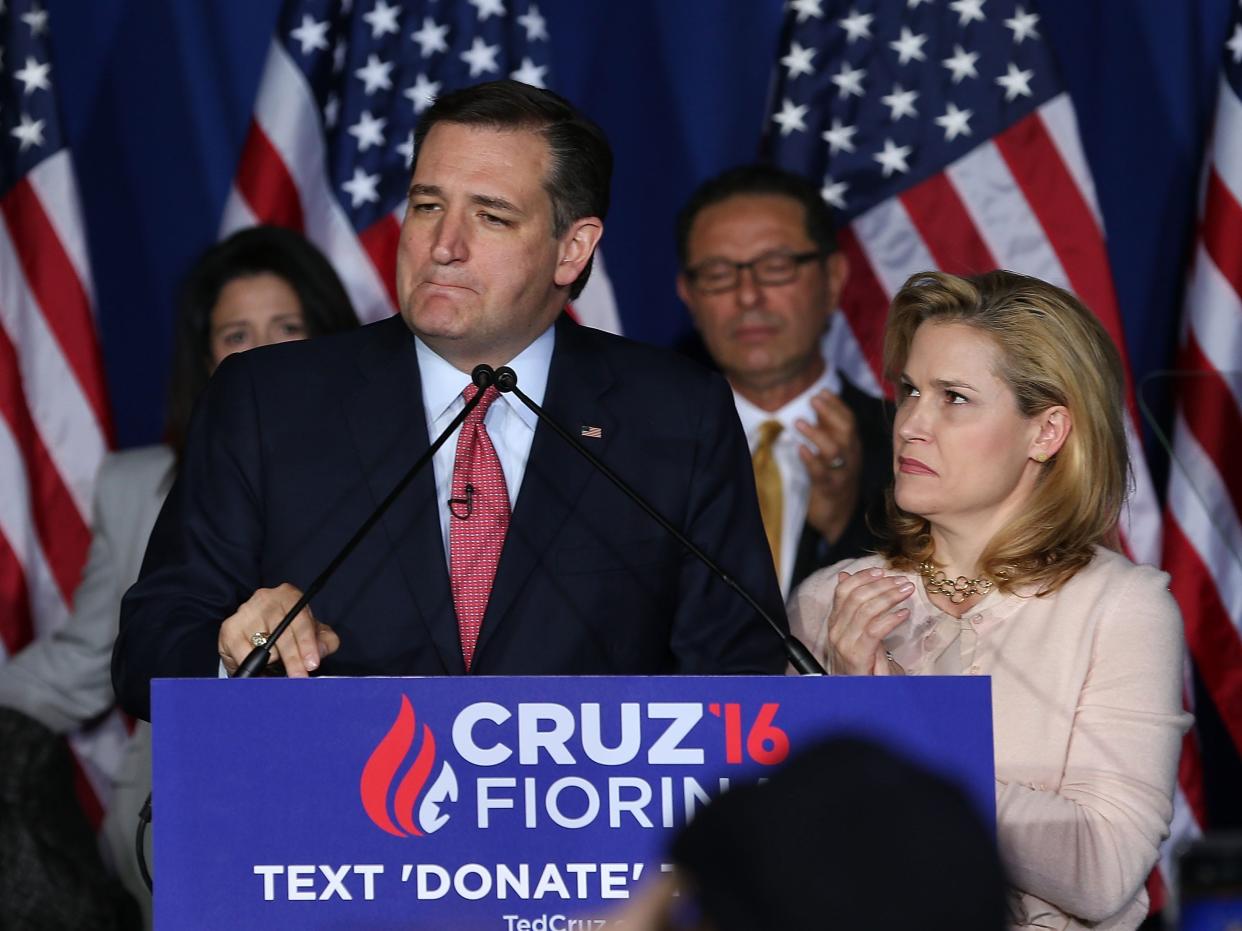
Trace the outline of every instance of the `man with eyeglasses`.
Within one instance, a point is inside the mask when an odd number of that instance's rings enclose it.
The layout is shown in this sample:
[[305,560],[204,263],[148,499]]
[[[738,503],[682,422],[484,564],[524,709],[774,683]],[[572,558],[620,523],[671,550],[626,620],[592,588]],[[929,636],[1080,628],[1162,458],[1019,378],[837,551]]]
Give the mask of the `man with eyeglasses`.
[[848,273],[847,257],[836,250],[831,213],[814,186],[804,178],[771,166],[751,165],[735,168],[702,184],[679,213],[677,227],[680,272],[676,286],[712,359],[729,380],[751,451],[765,529],[785,598],[808,573],[843,558],[862,554],[875,542],[867,514],[882,515],[882,498],[891,470],[891,444],[884,405],[849,382],[823,354],[823,341]]

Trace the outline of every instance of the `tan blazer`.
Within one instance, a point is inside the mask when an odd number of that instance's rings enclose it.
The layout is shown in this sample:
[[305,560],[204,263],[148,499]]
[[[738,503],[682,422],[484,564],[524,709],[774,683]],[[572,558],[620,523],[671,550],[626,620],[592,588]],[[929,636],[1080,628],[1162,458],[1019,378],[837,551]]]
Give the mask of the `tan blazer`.
[[[1118,554],[1098,547],[1094,560],[1055,594],[1042,598],[993,592],[965,617],[956,619],[932,605],[918,575],[909,575],[917,589],[907,603],[912,616],[884,643],[909,674],[992,676],[998,840],[1015,891],[1011,899],[1012,927],[1051,929],[1134,929],[1148,912],[1144,884],[1168,831],[1182,736],[1191,721],[1182,704],[1183,634],[1180,613],[1167,588],[1168,575],[1148,566],[1136,566]],[[838,563],[812,576],[793,594],[790,627],[827,666],[827,622],[839,573],[885,565],[879,556]]]

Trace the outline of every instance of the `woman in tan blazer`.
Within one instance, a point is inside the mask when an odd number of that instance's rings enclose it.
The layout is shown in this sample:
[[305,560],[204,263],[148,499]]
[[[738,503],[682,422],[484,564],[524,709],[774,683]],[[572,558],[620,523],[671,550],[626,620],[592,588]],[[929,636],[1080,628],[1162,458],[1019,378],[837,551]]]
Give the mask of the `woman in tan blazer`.
[[1181,740],[1189,720],[1182,707],[1183,625],[1162,571],[1135,565],[1114,549],[1128,477],[1121,362],[1116,348],[1096,318],[1069,293],[1038,280],[999,271],[967,279],[934,272],[913,276],[895,298],[886,333],[885,371],[898,390],[888,536],[880,555],[836,564],[809,578],[792,598],[791,627],[836,675],[983,675],[992,676],[998,840],[1011,882],[1010,922],[1017,929],[1134,929],[1148,911],[1144,884],[1168,830]]

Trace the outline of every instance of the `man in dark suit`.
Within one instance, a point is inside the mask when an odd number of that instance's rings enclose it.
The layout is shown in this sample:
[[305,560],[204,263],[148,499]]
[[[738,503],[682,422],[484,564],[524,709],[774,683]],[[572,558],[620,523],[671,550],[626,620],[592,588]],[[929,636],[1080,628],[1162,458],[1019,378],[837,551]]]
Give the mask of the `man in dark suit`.
[[[512,82],[495,82],[441,97],[422,117],[415,138],[417,156],[397,260],[401,315],[343,335],[239,355],[220,366],[196,414],[180,474],[152,536],[142,576],[125,598],[112,675],[123,706],[147,718],[149,680],[158,676],[209,676],[235,668],[472,395],[469,374],[477,364],[512,365],[523,388],[749,589],[781,624],[784,619],[757,509],[744,439],[724,380],[668,353],[575,325],[561,311],[583,287],[607,208],[611,153],[601,131],[556,95]],[[779,638],[741,601],[509,394],[482,401],[272,650],[288,674],[606,674],[779,672],[784,662]]]
[[837,250],[830,211],[813,184],[798,175],[765,164],[737,167],[702,184],[679,213],[677,227],[680,268],[677,290],[689,310],[708,353],[730,382],[751,450],[765,529],[785,597],[813,570],[866,551],[875,543],[873,527],[882,516],[884,491],[892,477],[890,418],[883,403],[858,388],[824,356],[823,341],[849,271],[846,257]]

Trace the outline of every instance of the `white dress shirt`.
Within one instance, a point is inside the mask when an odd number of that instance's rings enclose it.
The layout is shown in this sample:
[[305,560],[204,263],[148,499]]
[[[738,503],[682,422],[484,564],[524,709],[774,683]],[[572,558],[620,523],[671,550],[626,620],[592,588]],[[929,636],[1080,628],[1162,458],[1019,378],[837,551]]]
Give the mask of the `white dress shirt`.
[[[537,416],[512,394],[501,395],[488,409],[484,422],[504,473],[511,511],[516,505],[538,421]],[[463,390],[470,382],[470,375],[460,371],[415,337],[429,444],[434,441],[464,406]],[[555,341],[554,325],[550,327],[508,364],[519,377],[518,387],[539,406],[543,404]],[[433,467],[445,556],[447,561],[450,551],[450,516],[448,505],[460,426],[433,457]]]
[[841,389],[841,380],[834,367],[828,363],[822,376],[801,394],[774,412],[764,411],[736,392],[733,396],[752,456],[759,441],[761,424],[769,420],[779,421],[784,428],[775,441],[773,451],[781,479],[783,499],[781,539],[781,562],[778,573],[783,598],[788,599],[800,540],[806,520],[809,502],[809,478],[798,454],[798,446],[806,446],[814,452],[816,448],[796,429],[795,422],[800,419],[815,424],[818,416],[810,403],[814,395],[825,389],[839,396]]
[[[538,421],[536,415],[511,394],[502,394],[488,409],[484,421],[505,475],[511,510],[515,507]],[[470,375],[458,370],[415,337],[429,444],[443,431],[465,404],[462,392],[470,381]],[[508,364],[518,376],[520,390],[542,407],[555,341],[554,325],[550,327]],[[459,427],[441,447],[432,460],[446,563],[450,553],[450,518],[448,509]],[[228,678],[227,671],[222,661],[217,669],[219,677]]]

